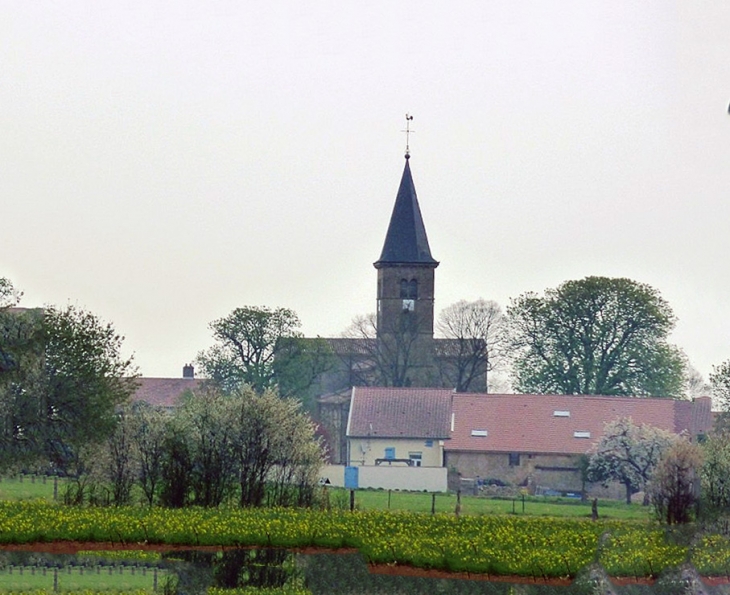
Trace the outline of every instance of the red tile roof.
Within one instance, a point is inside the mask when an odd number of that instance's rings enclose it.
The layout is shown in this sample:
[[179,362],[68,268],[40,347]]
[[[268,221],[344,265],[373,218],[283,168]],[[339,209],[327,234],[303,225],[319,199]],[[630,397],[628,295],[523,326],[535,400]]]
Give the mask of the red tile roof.
[[136,379],[138,386],[136,391],[132,398],[133,401],[144,401],[154,406],[167,407],[172,407],[176,406],[179,399],[186,391],[197,391],[202,385],[205,379],[185,378],[157,378],[141,377]]
[[620,417],[631,417],[636,424],[644,423],[677,433],[685,431],[692,435],[709,431],[712,422],[709,397],[702,397],[693,402],[651,398],[564,395],[477,395],[455,394],[453,400],[454,423],[451,439],[444,444],[447,451],[468,451],[578,454],[586,452],[602,435],[604,424]]
[[451,412],[451,400],[453,393],[451,389],[357,387],[353,389],[347,432],[347,437],[369,437],[445,439],[449,437],[449,423]]

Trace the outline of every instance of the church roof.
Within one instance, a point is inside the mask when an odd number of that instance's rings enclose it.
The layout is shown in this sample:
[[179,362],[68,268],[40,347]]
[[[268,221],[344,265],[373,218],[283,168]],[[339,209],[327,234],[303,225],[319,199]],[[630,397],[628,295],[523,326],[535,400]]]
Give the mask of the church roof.
[[426,232],[421,213],[409,165],[408,155],[406,155],[406,162],[392,214],[381,256],[375,264],[376,268],[386,264],[423,264],[435,267],[439,264],[431,255]]

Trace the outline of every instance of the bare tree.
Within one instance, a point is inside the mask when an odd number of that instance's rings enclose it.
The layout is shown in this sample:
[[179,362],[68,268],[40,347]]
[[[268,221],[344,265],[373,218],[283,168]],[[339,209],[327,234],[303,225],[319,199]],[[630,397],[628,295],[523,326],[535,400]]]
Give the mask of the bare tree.
[[377,322],[375,313],[356,317],[345,332],[343,337],[355,340],[353,347],[361,356],[348,364],[355,366],[352,376],[354,385],[409,386],[418,366],[424,365],[423,354],[419,352],[420,325],[417,315],[409,312],[402,315],[389,327],[381,330],[380,336],[377,332]]
[[687,363],[685,368],[684,389],[684,396],[691,399],[704,396],[710,395],[711,391],[711,385],[705,381],[703,376],[698,370],[688,363]]
[[439,315],[436,327],[445,340],[437,342],[437,365],[443,385],[454,386],[457,392],[479,391],[488,390],[489,385],[488,376],[498,362],[505,340],[505,319],[500,307],[496,302],[479,299],[472,302],[462,300],[442,310]]
[[723,412],[730,412],[730,359],[717,366],[714,366],[710,376],[711,391],[713,399]]

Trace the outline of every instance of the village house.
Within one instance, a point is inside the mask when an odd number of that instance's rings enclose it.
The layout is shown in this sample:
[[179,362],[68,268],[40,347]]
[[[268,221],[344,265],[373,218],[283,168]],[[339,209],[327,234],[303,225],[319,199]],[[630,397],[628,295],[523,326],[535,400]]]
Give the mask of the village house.
[[[532,493],[546,490],[579,493],[583,485],[578,461],[580,456],[588,453],[603,435],[604,424],[620,418],[631,418],[635,424],[645,424],[683,435],[693,441],[708,433],[712,427],[711,400],[708,396],[693,401],[656,398],[617,397],[613,396],[492,394],[488,395],[454,395],[451,432],[445,447],[445,465],[463,477],[472,478],[483,483],[492,480],[525,487]],[[600,486],[593,486],[595,492]]]
[[[530,492],[579,493],[583,487],[578,458],[588,453],[602,435],[605,423],[628,416],[637,424],[646,424],[697,440],[710,431],[712,426],[711,399],[703,396],[692,401],[670,399],[568,395],[461,394],[441,389],[415,388],[354,388],[348,426],[348,465],[353,466],[371,466],[394,464],[433,466],[443,465],[453,474],[475,485],[493,483],[524,487]],[[602,492],[600,486],[591,486],[592,493],[615,495],[611,492]]]
[[352,389],[350,412],[347,428],[348,444],[348,465],[353,466],[403,465],[417,467],[442,467],[444,463],[444,444],[450,435],[449,421],[452,409],[452,391],[443,389],[415,388],[387,388],[357,387]]
[[181,377],[174,378],[140,377],[135,379],[136,389],[132,397],[132,402],[144,402],[152,406],[169,411],[178,406],[181,399],[186,395],[200,390],[206,380],[195,378],[194,367],[187,363],[183,368],[183,373]]
[[[316,420],[327,447],[328,462],[365,470],[378,468],[394,486],[414,469],[449,470],[449,475],[473,484],[502,483],[538,491],[576,492],[582,488],[579,461],[602,436],[605,423],[625,417],[695,439],[711,430],[712,420],[709,396],[686,402],[668,399],[596,396],[487,394],[486,360],[481,362],[465,392],[457,393],[452,379],[462,356],[456,340],[434,338],[435,270],[440,263],[432,257],[410,167],[408,152],[383,248],[377,261],[376,310],[372,334],[327,339],[336,365],[317,378],[312,390],[318,395]],[[135,399],[172,408],[183,394],[200,388],[191,366],[185,366],[183,379],[141,378]],[[399,467],[401,476],[384,471]]]

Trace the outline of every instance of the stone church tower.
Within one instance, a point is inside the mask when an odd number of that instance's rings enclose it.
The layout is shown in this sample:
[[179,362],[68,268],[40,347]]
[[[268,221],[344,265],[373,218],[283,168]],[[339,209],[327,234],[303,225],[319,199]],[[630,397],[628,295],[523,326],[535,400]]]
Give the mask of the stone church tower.
[[377,338],[381,356],[387,359],[392,367],[391,381],[394,386],[432,386],[435,380],[433,364],[434,304],[434,286],[435,270],[439,263],[432,257],[410,169],[410,154],[406,152],[404,169],[381,255],[374,265],[377,270]]
[[410,168],[410,154],[406,151],[404,168],[381,254],[374,264],[377,274],[375,337],[367,324],[366,331],[352,336],[326,339],[335,357],[333,367],[321,376],[314,390],[317,394],[318,420],[326,430],[331,459],[336,462],[345,462],[347,449],[346,431],[352,387],[356,386],[456,388],[460,370],[475,366],[478,372],[468,390],[484,391],[486,387],[486,361],[474,361],[469,346],[455,339],[434,338],[434,304],[435,270],[440,264],[432,256]]
[[400,326],[400,321],[407,316],[419,318],[419,333],[433,337],[434,317],[434,286],[435,268],[440,264],[432,257],[411,173],[408,154],[406,154],[406,162],[380,258],[373,264],[377,270],[377,331],[379,337],[389,333]]

